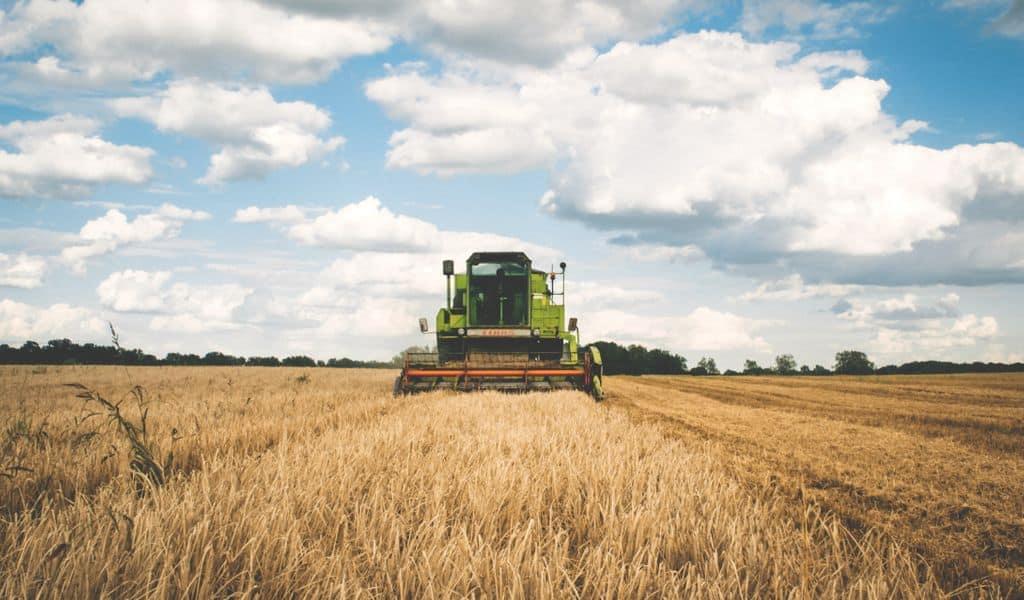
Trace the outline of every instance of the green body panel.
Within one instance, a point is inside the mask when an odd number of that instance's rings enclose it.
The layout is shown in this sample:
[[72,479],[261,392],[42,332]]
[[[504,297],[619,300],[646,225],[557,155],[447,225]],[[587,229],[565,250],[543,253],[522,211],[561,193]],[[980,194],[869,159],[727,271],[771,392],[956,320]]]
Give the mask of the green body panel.
[[[578,365],[580,361],[576,334],[566,330],[565,306],[555,303],[553,291],[549,286],[549,274],[531,269],[528,257],[520,253],[487,254],[481,253],[471,256],[465,272],[457,273],[452,277],[451,308],[443,307],[437,313],[435,326],[438,348],[459,346],[464,349],[473,345],[487,343],[490,348],[501,348],[506,345],[510,352],[528,341],[534,347],[545,347],[545,355],[560,354],[559,363],[568,366]],[[485,260],[491,256],[510,256],[514,254],[530,269],[525,288],[522,279],[517,279],[516,290],[523,289],[522,298],[515,298],[516,315],[522,316],[524,320],[513,326],[498,324],[478,325],[470,321],[477,314],[476,306],[483,306],[481,299],[476,301],[481,303],[469,306],[474,300],[470,294],[473,283],[469,274],[474,260]],[[499,336],[483,339],[474,336],[474,330],[493,330],[497,329],[529,330],[528,338],[514,337],[503,338]]]
[[472,254],[466,262],[466,271],[456,274],[451,260],[443,260],[442,271],[447,278],[449,301],[437,313],[435,323],[437,352],[406,353],[404,368],[394,384],[395,395],[446,389],[461,391],[497,390],[514,392],[568,390],[585,391],[599,401],[603,397],[601,356],[596,347],[579,348],[577,331],[570,331],[564,305],[565,263],[561,263],[562,291],[554,290],[558,275],[533,269],[531,260],[522,252],[483,252]]

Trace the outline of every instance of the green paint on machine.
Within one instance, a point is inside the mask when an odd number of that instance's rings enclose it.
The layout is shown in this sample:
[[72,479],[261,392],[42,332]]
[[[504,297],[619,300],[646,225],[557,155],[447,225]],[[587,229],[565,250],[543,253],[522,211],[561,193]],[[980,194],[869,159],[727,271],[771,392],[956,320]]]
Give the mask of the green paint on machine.
[[[452,260],[443,261],[442,272],[446,279],[446,305],[438,311],[435,321],[436,353],[407,353],[402,373],[395,382],[395,393],[409,393],[436,389],[529,391],[563,389],[580,389],[601,400],[601,357],[596,348],[579,347],[576,318],[565,319],[565,263],[561,263],[559,273],[534,269],[530,258],[523,252],[476,252],[467,259],[465,272],[456,274]],[[428,332],[428,321],[421,318],[421,330]]]

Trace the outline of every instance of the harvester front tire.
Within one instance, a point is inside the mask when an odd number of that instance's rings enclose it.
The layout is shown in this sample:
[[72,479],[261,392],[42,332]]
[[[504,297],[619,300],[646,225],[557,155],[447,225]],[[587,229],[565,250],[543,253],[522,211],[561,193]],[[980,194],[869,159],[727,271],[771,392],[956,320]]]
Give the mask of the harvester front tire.
[[403,394],[402,385],[402,376],[397,376],[393,384],[393,397],[397,397]]
[[600,376],[596,376],[592,379],[591,388],[591,394],[596,402],[599,402],[603,400],[604,396],[603,392],[602,379]]

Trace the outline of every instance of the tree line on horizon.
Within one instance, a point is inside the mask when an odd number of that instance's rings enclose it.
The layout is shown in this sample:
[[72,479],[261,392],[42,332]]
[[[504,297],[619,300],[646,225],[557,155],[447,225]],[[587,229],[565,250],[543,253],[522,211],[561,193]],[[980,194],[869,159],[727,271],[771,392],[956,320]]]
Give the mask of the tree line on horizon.
[[0,344],[0,364],[71,364],[94,365],[165,366],[270,366],[353,368],[396,368],[396,361],[365,361],[346,358],[323,360],[317,360],[305,355],[294,355],[280,359],[274,356],[236,356],[216,351],[208,352],[201,356],[197,354],[170,352],[162,359],[138,349],[128,349],[115,345],[108,346],[90,343],[78,344],[68,339],[56,339],[42,345],[30,340],[17,349],[6,344]]
[[864,352],[855,350],[845,350],[837,353],[832,369],[819,364],[812,367],[805,365],[799,366],[792,354],[783,354],[776,356],[772,365],[762,367],[755,360],[747,359],[742,371],[727,370],[723,373],[718,369],[715,359],[707,356],[701,357],[696,366],[689,368],[685,357],[660,349],[648,349],[641,345],[622,346],[614,342],[600,341],[591,344],[600,350],[606,375],[643,375],[647,374],[672,375],[688,374],[697,376],[712,375],[738,376],[745,375],[819,376],[838,375],[938,374],[949,373],[1024,372],[1024,363],[1000,363],[986,362],[956,363],[948,361],[913,361],[899,365],[888,365],[877,368]]
[[[833,367],[798,365],[792,354],[779,354],[772,365],[763,367],[753,360],[746,360],[742,371],[727,370],[722,374],[713,357],[703,356],[692,368],[685,357],[666,350],[634,344],[624,346],[614,342],[599,341],[592,344],[600,350],[606,375],[715,375],[738,376],[742,375],[821,376],[832,375],[986,373],[1024,372],[1024,363],[1003,363],[985,362],[957,363],[936,360],[916,361],[877,368],[863,351],[845,350],[837,353]],[[66,338],[50,340],[45,346],[29,340],[19,347],[0,343],[0,364],[51,364],[166,366],[233,366],[357,368],[401,368],[406,352],[428,352],[430,348],[410,347],[388,361],[369,361],[346,358],[332,358],[326,361],[303,355],[294,355],[280,359],[274,356],[235,356],[215,351],[202,354],[170,352],[162,359],[138,349],[125,349],[118,345],[78,344]]]

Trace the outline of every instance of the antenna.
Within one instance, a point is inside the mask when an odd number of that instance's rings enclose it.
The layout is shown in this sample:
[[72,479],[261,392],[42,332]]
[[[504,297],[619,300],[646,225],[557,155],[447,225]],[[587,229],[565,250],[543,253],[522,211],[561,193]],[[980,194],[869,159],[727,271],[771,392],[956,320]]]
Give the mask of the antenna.
[[562,301],[562,306],[565,306],[565,282],[566,264],[564,261],[559,264],[561,270],[562,282],[562,289],[561,293]]

